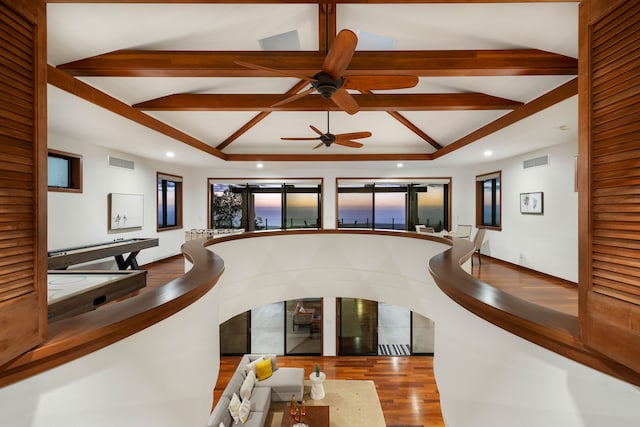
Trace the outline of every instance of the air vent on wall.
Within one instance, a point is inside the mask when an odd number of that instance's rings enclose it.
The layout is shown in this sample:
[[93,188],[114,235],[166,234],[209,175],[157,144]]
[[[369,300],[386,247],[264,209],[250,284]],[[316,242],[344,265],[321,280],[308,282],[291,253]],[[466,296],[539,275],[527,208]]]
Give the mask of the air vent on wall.
[[124,168],[133,170],[135,168],[135,164],[133,161],[122,159],[116,157],[110,156],[108,156],[108,161],[110,166]]
[[524,169],[548,165],[549,161],[548,155],[543,155],[545,156],[542,156],[526,160],[523,161],[523,167]]

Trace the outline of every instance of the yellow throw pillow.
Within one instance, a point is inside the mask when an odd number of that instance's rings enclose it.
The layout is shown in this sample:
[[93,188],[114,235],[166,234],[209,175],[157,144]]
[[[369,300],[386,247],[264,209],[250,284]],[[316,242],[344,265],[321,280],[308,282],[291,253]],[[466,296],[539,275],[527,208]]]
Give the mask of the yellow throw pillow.
[[271,358],[268,358],[263,361],[260,362],[255,365],[256,369],[256,374],[258,381],[263,380],[269,378],[272,374]]

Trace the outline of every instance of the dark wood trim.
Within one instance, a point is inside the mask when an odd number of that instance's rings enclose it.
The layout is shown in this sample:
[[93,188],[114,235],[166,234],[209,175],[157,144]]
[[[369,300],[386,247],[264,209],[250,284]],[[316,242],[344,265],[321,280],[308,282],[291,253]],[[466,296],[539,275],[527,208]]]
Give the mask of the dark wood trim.
[[[237,65],[236,61],[243,61],[297,75],[312,76],[320,70],[325,56],[320,52],[297,51],[182,51],[129,49],[117,51],[58,65],[57,68],[75,76],[150,77],[273,77],[273,73]],[[344,75],[401,75],[434,76],[576,75],[578,70],[577,59],[535,49],[502,50],[356,51]]]
[[473,255],[474,246],[470,240],[453,238],[453,247],[432,258],[429,263],[429,270],[439,288],[458,304],[482,318],[514,334],[563,356],[607,374],[636,385],[640,385],[640,373],[629,368],[587,347],[580,339],[577,317],[541,306],[514,296],[481,281],[468,274],[459,266]]
[[426,153],[404,153],[382,154],[260,154],[226,154],[226,161],[320,161],[392,161],[403,160],[407,161],[414,160],[433,160],[432,154]]
[[[262,112],[253,117],[253,118],[216,147],[217,150],[222,150],[246,132],[252,128],[269,115],[269,112]],[[296,93],[308,84],[308,82],[302,80],[294,85],[291,89],[286,92],[287,95],[292,95]]]
[[66,188],[60,187],[48,187],[48,191],[53,192],[82,193],[83,191],[83,161],[82,163],[83,156],[76,154],[53,149],[48,149],[48,155],[52,155],[55,157],[67,159],[70,163],[70,186]]
[[221,258],[205,248],[201,239],[185,243],[182,247],[184,256],[194,264],[190,272],[158,288],[129,299],[103,307],[98,310],[60,321],[49,325],[49,337],[42,345],[25,353],[0,367],[0,387],[11,384],[103,348],[134,334],[178,312],[196,301],[213,287],[224,270],[224,264]]
[[[262,4],[269,3],[292,4],[296,3],[307,4],[385,4],[396,3],[398,0],[282,0],[278,1],[268,0],[48,0],[47,3],[68,3],[72,4],[76,3],[97,4],[105,3],[122,4],[144,4],[148,3],[159,4],[227,4],[231,3],[246,4]],[[449,3],[514,3],[514,0],[403,0],[402,3],[419,4],[434,4],[446,2]],[[572,2],[579,2],[584,0],[520,0],[521,3]]]
[[441,145],[423,131],[403,116],[403,115],[396,111],[387,111],[387,113],[393,117],[399,122],[409,129],[428,143],[437,150],[442,148],[442,145]]
[[[273,106],[277,103],[296,93],[309,82],[303,81],[301,87],[297,85],[285,94],[175,94],[135,104],[134,108],[147,111],[261,111],[265,112],[284,111],[343,111],[331,101],[323,98],[318,94],[312,94],[283,105]],[[380,94],[365,93],[352,95],[360,107],[360,111],[386,111],[390,109],[402,111],[448,111],[471,110],[512,110],[523,105],[523,103],[480,93],[411,94]]]
[[43,345],[20,356],[7,364],[0,366],[0,387],[19,381],[112,344],[168,317],[197,300],[214,286],[224,269],[223,260],[204,246],[240,239],[321,233],[326,234],[363,234],[412,238],[433,241],[453,246],[429,260],[429,269],[438,287],[460,305],[484,319],[514,334],[582,364],[636,385],[640,385],[640,374],[586,347],[579,339],[577,317],[546,308],[510,295],[467,274],[460,266],[473,254],[474,244],[467,239],[447,238],[409,232],[386,230],[305,230],[271,231],[230,235],[206,241],[194,240],[183,244],[183,255],[194,264],[189,273],[158,288],[130,299],[50,325],[49,338]]
[[50,65],[49,64],[47,74],[47,79],[50,84],[74,95],[148,128],[184,143],[221,159],[225,158],[225,154],[204,142],[190,136],[128,105],[93,87]]
[[480,128],[442,148],[434,153],[434,159],[441,157],[509,126],[517,122],[535,114],[549,107],[578,94],[578,79],[574,78],[568,82],[529,102],[521,106]]

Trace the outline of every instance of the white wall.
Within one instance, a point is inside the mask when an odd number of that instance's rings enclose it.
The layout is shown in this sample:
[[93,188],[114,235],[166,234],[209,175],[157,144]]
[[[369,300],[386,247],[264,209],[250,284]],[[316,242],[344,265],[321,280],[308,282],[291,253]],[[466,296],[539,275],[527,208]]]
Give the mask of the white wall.
[[[359,177],[379,178],[400,177],[452,177],[452,229],[458,224],[475,224],[475,175],[502,170],[502,232],[488,231],[482,251],[488,255],[577,283],[577,193],[573,192],[574,158],[577,152],[577,143],[569,143],[526,155],[496,162],[480,163],[465,168],[434,168],[427,162],[407,162],[404,168],[399,169],[394,162],[320,164],[278,163],[266,163],[263,169],[257,169],[254,163],[232,162],[223,168],[194,170],[187,167],[142,159],[83,142],[75,142],[53,135],[49,136],[49,147],[84,155],[84,190],[83,194],[49,193],[49,250],[101,242],[123,237],[160,237],[160,247],[142,250],[138,258],[141,264],[179,253],[180,246],[184,241],[184,231],[193,228],[207,228],[207,178],[324,178],[323,209],[324,228],[335,229],[336,213],[336,178]],[[183,176],[184,200],[184,229],[155,233],[156,210],[155,175],[157,171]],[[107,229],[107,194],[113,192],[145,194],[145,224],[142,230],[109,233]],[[544,215],[522,215],[519,211],[519,193],[532,191],[544,191]],[[107,166],[108,154],[135,161],[137,168],[133,171]],[[549,153],[550,165],[526,170],[522,169],[522,160]]]
[[[502,232],[488,230],[482,252],[503,260],[574,282],[578,282],[578,193],[574,191],[574,159],[577,154],[577,143],[569,143],[499,162],[484,165],[475,171],[477,175],[498,170],[502,170]],[[520,193],[533,192],[544,192],[544,215],[520,214]],[[549,165],[524,170],[522,164],[523,160],[549,154]]]
[[445,424],[449,427],[616,427],[635,427],[640,425],[640,389],[552,352],[512,334],[480,318],[461,307],[437,289],[435,293],[436,315],[434,369],[440,395],[441,407]]
[[[49,139],[49,147],[83,156],[83,193],[48,192],[48,249],[52,250],[138,237],[158,237],[160,246],[142,250],[138,256],[138,263],[143,264],[175,255],[180,253],[180,246],[184,241],[184,230],[192,228],[204,228],[206,223],[206,181],[198,181],[187,167],[152,161],[83,142],[71,141],[50,134]],[[184,229],[156,232],[156,172],[163,172],[183,177],[184,202],[183,207],[183,219]],[[113,231],[108,230],[108,193],[142,194],[144,198],[144,224],[142,228]],[[109,155],[135,162],[135,169],[131,170],[107,165]],[[115,264],[112,257],[105,264]]]
[[[219,364],[219,323],[252,307],[276,301],[308,297],[332,298],[337,295],[383,301],[412,310],[436,321],[435,370],[445,422],[450,427],[537,427],[542,425],[552,427],[640,426],[640,390],[523,340],[469,313],[441,293],[426,270],[429,258],[447,247],[442,244],[424,240],[387,236],[318,233],[314,235],[271,236],[220,243],[211,249],[223,256],[226,269],[217,285],[200,300],[173,316],[115,344],[38,375],[0,389],[0,425],[14,427],[137,426],[178,427],[203,426],[208,416]],[[246,264],[247,258],[259,261]],[[325,322],[324,331],[331,330]]]

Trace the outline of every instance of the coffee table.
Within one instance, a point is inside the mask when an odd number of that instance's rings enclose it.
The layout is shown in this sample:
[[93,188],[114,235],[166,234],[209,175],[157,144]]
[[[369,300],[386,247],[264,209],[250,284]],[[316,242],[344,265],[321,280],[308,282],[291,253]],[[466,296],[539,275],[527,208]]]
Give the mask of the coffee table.
[[329,406],[306,406],[306,415],[300,417],[300,421],[295,421],[293,416],[289,413],[289,407],[285,408],[281,425],[281,427],[290,427],[298,423],[304,423],[311,427],[329,427]]

